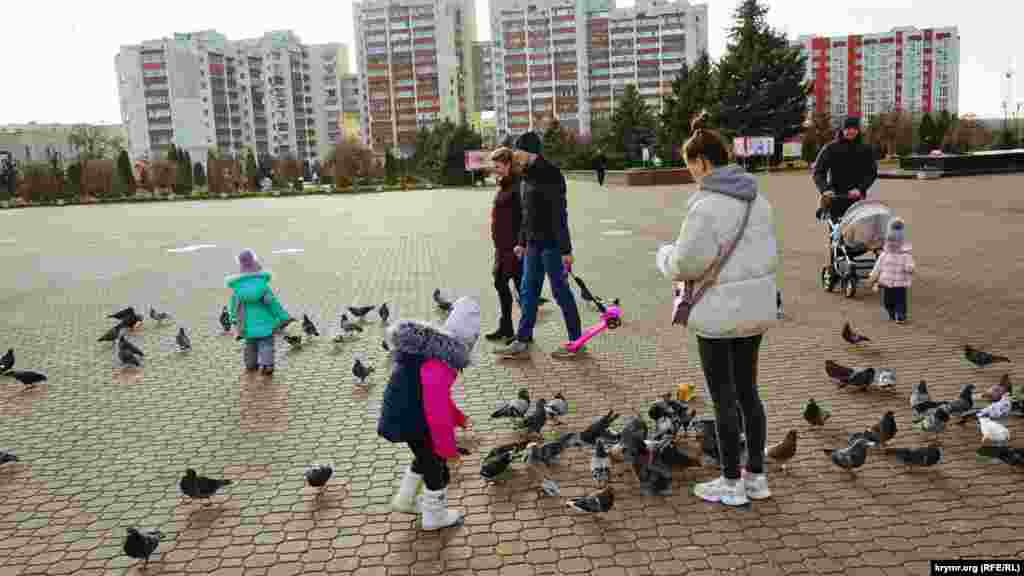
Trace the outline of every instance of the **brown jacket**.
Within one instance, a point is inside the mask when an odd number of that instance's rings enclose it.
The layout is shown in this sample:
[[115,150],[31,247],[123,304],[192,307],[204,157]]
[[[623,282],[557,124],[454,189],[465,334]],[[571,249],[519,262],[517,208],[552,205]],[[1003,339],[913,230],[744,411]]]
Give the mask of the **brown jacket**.
[[513,249],[517,244],[520,231],[522,216],[520,190],[520,178],[516,176],[501,179],[492,210],[491,226],[492,238],[495,248],[494,271],[510,275],[518,275],[520,268],[520,261],[515,255]]

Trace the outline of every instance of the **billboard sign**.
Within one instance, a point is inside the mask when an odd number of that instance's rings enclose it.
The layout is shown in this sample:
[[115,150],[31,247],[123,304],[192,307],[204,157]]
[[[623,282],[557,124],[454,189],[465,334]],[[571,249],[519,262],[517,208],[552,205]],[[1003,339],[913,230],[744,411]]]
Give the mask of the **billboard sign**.
[[738,137],[734,139],[734,154],[738,157],[761,156],[771,156],[774,152],[774,138],[770,136],[764,136],[760,137]]
[[790,138],[783,142],[783,158],[790,159],[799,159],[802,155],[802,142],[800,138]]
[[487,150],[472,150],[470,151],[465,151],[465,169],[468,171],[476,171],[493,168],[493,164],[490,160],[490,155],[491,151]]

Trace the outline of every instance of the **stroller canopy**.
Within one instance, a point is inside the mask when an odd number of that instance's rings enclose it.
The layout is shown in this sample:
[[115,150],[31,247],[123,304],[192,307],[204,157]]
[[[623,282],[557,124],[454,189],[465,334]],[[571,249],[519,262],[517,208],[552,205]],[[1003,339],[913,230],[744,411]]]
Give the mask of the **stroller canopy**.
[[845,213],[839,224],[840,231],[844,244],[851,245],[862,243],[869,250],[880,250],[884,243],[889,221],[893,216],[890,207],[878,200],[862,200],[850,206]]

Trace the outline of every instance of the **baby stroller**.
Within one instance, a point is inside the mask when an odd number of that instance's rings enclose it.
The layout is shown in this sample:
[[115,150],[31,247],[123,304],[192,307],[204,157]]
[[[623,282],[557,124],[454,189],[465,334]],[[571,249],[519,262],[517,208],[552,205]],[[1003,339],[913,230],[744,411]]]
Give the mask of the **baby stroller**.
[[893,215],[890,208],[879,200],[861,200],[851,205],[838,222],[825,218],[829,239],[829,264],[822,268],[821,277],[822,287],[827,291],[831,292],[839,285],[845,297],[854,298],[859,282],[867,278],[873,268],[884,243],[888,224]]

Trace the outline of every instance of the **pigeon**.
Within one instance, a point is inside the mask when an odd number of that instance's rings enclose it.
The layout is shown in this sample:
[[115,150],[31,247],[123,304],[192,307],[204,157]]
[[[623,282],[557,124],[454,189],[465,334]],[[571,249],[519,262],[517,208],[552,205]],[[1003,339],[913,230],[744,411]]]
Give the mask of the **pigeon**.
[[219,320],[224,332],[227,333],[231,331],[232,324],[228,310],[227,306],[224,306],[221,313],[220,312]]
[[942,447],[931,447],[913,448],[902,448],[886,449],[886,453],[892,456],[899,462],[905,465],[910,466],[926,467],[941,463],[943,454]]
[[33,386],[38,383],[47,380],[47,377],[43,374],[36,372],[27,370],[23,371],[14,370],[6,373],[5,375],[13,378],[17,380],[25,386]]
[[847,385],[855,386],[859,388],[864,388],[871,384],[875,381],[875,368],[868,368],[860,369],[855,371],[846,382],[840,382],[839,387],[841,388]]
[[559,439],[539,445],[535,442],[527,445],[524,460],[528,465],[533,465],[542,464],[548,466],[558,463],[562,452],[569,446],[575,435],[571,433],[567,433],[562,435]]
[[791,428],[787,433],[783,440],[776,444],[767,448],[765,452],[766,457],[781,464],[784,470],[786,467],[786,463],[796,454],[797,444],[797,431]]
[[445,299],[442,295],[440,289],[436,288],[433,293],[433,299],[437,307],[442,311],[446,312],[450,312],[453,306],[452,302]]
[[1004,362],[1009,363],[1011,362],[1008,357],[993,354],[976,349],[968,345],[964,345],[964,352],[966,359],[979,368],[987,366],[994,363]]
[[997,459],[1007,464],[1015,466],[1024,466],[1024,448],[1015,447],[1011,447],[1003,445],[989,445],[980,447],[977,453],[978,455],[992,459]]
[[516,398],[512,400],[506,401],[501,405],[491,414],[491,418],[521,418],[525,416],[530,406],[530,399],[528,390],[524,388],[519,390]]
[[329,464],[315,464],[310,466],[305,470],[304,477],[307,484],[312,487],[322,490],[328,481],[334,475],[334,467]]
[[553,420],[555,424],[560,424],[558,418],[568,414],[568,404],[563,394],[560,392],[555,394],[554,399],[548,402],[546,406],[547,416]]
[[926,432],[939,433],[945,430],[946,423],[950,418],[950,414],[947,408],[943,405],[933,410],[927,414],[921,424],[921,429]]
[[849,322],[846,322],[843,327],[842,332],[842,338],[847,342],[851,344],[857,344],[872,341],[867,337],[853,331]]
[[581,512],[592,513],[604,513],[610,511],[614,503],[614,493],[612,487],[609,485],[598,491],[586,496],[570,499],[567,503],[568,507]]
[[783,302],[781,294],[781,291],[777,291],[777,319],[782,320],[785,318],[783,310]]
[[131,326],[142,320],[142,317],[138,315],[133,307],[128,307],[108,316],[107,318],[115,319],[128,325]]
[[609,426],[620,416],[610,409],[607,414],[594,420],[590,426],[579,434],[579,438],[582,444],[588,446],[594,446],[599,438],[602,438],[609,434]]
[[560,487],[558,483],[554,480],[547,478],[542,480],[541,488],[544,494],[551,497],[557,497],[561,495]]
[[951,417],[962,417],[972,410],[974,406],[973,395],[976,388],[974,384],[964,384],[961,388],[958,398],[945,404]]
[[382,340],[381,345],[383,350],[387,352],[388,351],[390,351],[390,348],[386,340]]
[[302,338],[300,335],[284,334],[282,336],[285,341],[293,348],[297,348],[302,346]]
[[821,406],[812,397],[805,404],[802,414],[805,420],[813,426],[823,426],[827,420],[831,417],[831,411]]
[[388,306],[386,302],[380,305],[378,310],[378,314],[380,318],[382,324],[387,324],[390,316],[390,311]]
[[126,349],[132,354],[136,356],[145,357],[145,354],[136,346],[130,342],[123,333],[118,340],[118,344],[119,348]]
[[522,444],[518,443],[513,443],[493,448],[485,457],[481,464],[481,470],[480,474],[482,479],[489,482],[493,482],[499,479],[505,475],[514,459],[516,453],[522,450]]
[[592,456],[590,465],[591,473],[593,479],[599,488],[604,487],[610,480],[610,459],[604,443],[599,437],[596,442],[594,448],[594,452]]
[[366,365],[358,358],[356,358],[353,365],[352,370],[353,375],[358,379],[359,379],[361,384],[365,385],[367,378],[375,371],[375,367]]
[[996,420],[1005,418],[1010,414],[1012,406],[1012,397],[1008,394],[1002,396],[1000,400],[991,404],[983,409],[979,410],[976,415],[979,418],[990,418]]
[[897,431],[897,427],[894,414],[892,411],[887,411],[882,417],[878,423],[872,427],[871,431],[879,435],[879,443],[883,445],[889,442],[895,435]]
[[910,402],[913,416],[915,420],[922,418],[942,404],[941,402],[932,401],[929,394],[925,380],[921,380],[913,389],[911,393]]
[[547,412],[546,408],[547,402],[545,399],[537,399],[534,404],[534,408],[526,414],[520,426],[522,428],[524,428],[527,433],[532,434],[539,435],[547,420]]
[[149,315],[151,319],[159,323],[161,323],[170,319],[171,319],[171,314],[164,312],[157,312],[154,308],[150,307],[149,310]]
[[124,366],[128,366],[141,367],[141,362],[136,354],[133,353],[130,345],[125,345],[126,341],[123,335],[118,343],[117,354],[119,362]]
[[19,461],[18,457],[12,451],[0,449],[0,465],[11,463]]
[[989,418],[979,418],[978,421],[979,428],[982,434],[983,441],[992,444],[1005,445],[1009,440],[1009,431],[1007,427]]
[[351,322],[346,314],[342,314],[339,321],[339,325],[341,330],[343,334],[347,335],[353,332],[363,332],[363,328],[359,324]]
[[829,377],[842,383],[847,383],[855,371],[851,368],[845,367],[831,360],[826,360],[825,365],[825,369],[826,373]]
[[208,502],[209,498],[216,494],[222,488],[231,485],[234,481],[227,479],[214,479],[203,476],[199,476],[194,469],[189,468],[179,482],[179,486],[180,490],[183,495],[193,499],[198,498]]
[[116,342],[120,337],[129,327],[123,322],[120,322],[114,326],[104,334],[96,341],[100,342]]
[[875,372],[875,379],[873,384],[879,388],[890,388],[896,384],[896,379],[895,372],[890,369],[880,369]]
[[9,371],[14,367],[15,363],[15,357],[13,349],[9,349],[3,356],[0,360],[0,374],[5,373]]
[[307,314],[303,314],[302,324],[303,332],[308,336],[319,336],[320,334],[312,320],[311,320]]
[[148,566],[149,558],[157,549],[161,540],[164,536],[162,532],[156,529],[146,529],[142,530],[132,527],[128,527],[123,549],[125,554],[131,558],[144,560],[144,566]]
[[850,445],[861,439],[867,440],[870,448],[878,447],[880,443],[880,438],[877,432],[870,430],[866,430],[861,432],[851,433],[848,438],[848,441]]
[[176,337],[176,342],[180,350],[184,352],[192,349],[191,341],[187,335],[184,328],[180,327]]
[[668,402],[671,398],[671,393],[667,393],[663,397],[652,404],[648,411],[648,417],[655,421],[674,415],[676,411],[675,407]]
[[360,306],[356,307],[352,306],[347,307],[348,311],[353,314],[353,316],[361,320],[364,320],[366,315],[377,307],[374,305],[369,305],[367,306]]
[[867,449],[869,445],[869,441],[865,439],[859,439],[846,448],[840,449],[824,449],[825,454],[830,455],[833,463],[841,468],[851,471],[863,465],[866,459]]
[[1008,373],[1002,376],[999,383],[991,387],[989,391],[983,393],[982,396],[987,400],[994,402],[1000,401],[1005,396],[1012,394],[1012,384]]

